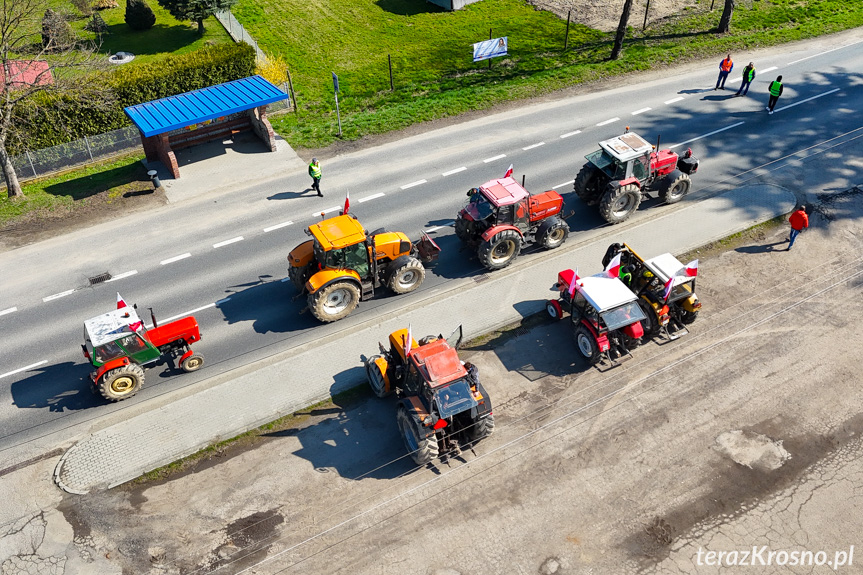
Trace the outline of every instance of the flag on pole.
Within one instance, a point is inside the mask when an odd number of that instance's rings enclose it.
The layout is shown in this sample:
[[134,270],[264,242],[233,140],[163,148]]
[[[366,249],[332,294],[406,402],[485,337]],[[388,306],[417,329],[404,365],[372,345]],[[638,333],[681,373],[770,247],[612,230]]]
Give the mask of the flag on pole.
[[404,347],[405,347],[405,357],[407,358],[411,350],[412,346],[412,328],[410,323],[409,327],[406,340]]
[[667,303],[669,297],[672,291],[674,284],[674,278],[672,277],[668,279],[665,285],[665,289],[663,295],[664,303]]
[[605,270],[608,276],[614,278],[619,277],[619,273],[621,265],[621,253],[618,253],[609,263],[606,267]]
[[[135,321],[132,321],[128,324],[131,330],[137,332],[143,325],[143,324],[134,312],[129,312],[126,316],[132,318],[132,314],[134,313],[134,317]],[[121,309],[129,307],[118,291],[117,296],[117,309]]]
[[576,268],[571,285],[569,287],[569,294],[570,298],[574,298],[574,294],[577,289],[577,283],[579,279],[578,272],[578,268]]
[[513,173],[513,164],[511,164],[507,170],[504,176],[504,178],[511,177]]
[[343,212],[343,214],[348,214],[349,210],[349,192],[350,191],[346,192],[346,197]]
[[697,276],[698,270],[698,259],[697,259],[685,265],[684,272],[687,277],[693,277]]
[[126,303],[118,291],[117,293],[117,308],[115,309],[121,309],[125,307],[128,307]]

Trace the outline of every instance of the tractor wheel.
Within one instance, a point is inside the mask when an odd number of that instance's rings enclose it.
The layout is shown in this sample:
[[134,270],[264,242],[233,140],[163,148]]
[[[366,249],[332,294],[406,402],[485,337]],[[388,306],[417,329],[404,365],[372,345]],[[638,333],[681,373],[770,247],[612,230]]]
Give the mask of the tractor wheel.
[[599,362],[601,355],[596,339],[587,327],[579,323],[575,330],[574,335],[577,349],[588,362],[593,365]]
[[381,398],[386,397],[390,393],[386,388],[386,384],[382,373],[379,366],[375,362],[375,360],[383,357],[379,355],[375,355],[365,361],[365,368],[368,381],[371,388],[377,397]]
[[109,371],[103,375],[98,386],[100,394],[107,400],[115,402],[123,400],[133,396],[140,390],[144,380],[144,370],[140,365],[134,364],[130,364]]
[[487,416],[475,421],[471,427],[467,431],[467,435],[470,442],[474,444],[487,437],[493,433],[495,425],[493,416],[490,412]]
[[503,230],[488,240],[483,242],[478,249],[478,256],[481,263],[489,270],[497,270],[505,267],[512,263],[519,254],[521,249],[522,239],[520,235],[513,230]]
[[439,339],[439,337],[435,335],[428,335],[421,338],[417,342],[419,346],[423,346],[435,341]]
[[404,407],[400,405],[397,414],[397,421],[406,449],[416,465],[426,465],[438,457],[439,453],[439,447],[435,434],[421,439],[419,429],[421,425],[415,416],[410,415]]
[[638,302],[639,305],[646,318],[642,323],[645,337],[654,337],[660,330],[659,320],[656,309],[646,300],[642,297],[639,297]]
[[458,217],[455,221],[454,226],[455,234],[461,241],[466,242],[470,241],[471,237],[470,229],[470,222],[462,217]]
[[411,292],[417,289],[423,282],[425,275],[425,271],[420,260],[411,257],[402,263],[396,260],[389,265],[394,269],[388,271],[388,287],[397,294],[403,294]]
[[623,222],[631,216],[639,207],[641,200],[641,192],[637,185],[633,184],[629,184],[625,186],[612,187],[607,190],[602,197],[599,208],[600,214],[608,223],[615,224]]
[[204,357],[200,354],[194,353],[190,356],[181,362],[180,367],[184,372],[189,373],[199,370],[204,364]]
[[356,307],[360,299],[360,289],[355,283],[348,281],[337,281],[326,286],[312,294],[308,294],[308,306],[314,316],[321,322],[332,322],[343,318],[350,314]]
[[557,300],[548,300],[546,304],[546,310],[548,314],[554,321],[561,320],[563,316],[563,312],[562,308],[560,304]]
[[301,267],[289,266],[289,278],[293,286],[300,292],[304,291],[306,282],[311,276],[311,263]]
[[683,324],[688,325],[693,323],[697,318],[699,312],[698,310],[694,311],[688,311],[684,309],[680,309],[680,320]]
[[660,188],[659,196],[666,204],[673,204],[683,199],[690,189],[691,185],[691,177],[679,170],[674,170],[665,177]]
[[536,235],[540,244],[543,248],[548,250],[556,248],[563,244],[566,240],[570,231],[568,224],[563,220],[556,216],[552,216],[540,225],[539,229]]
[[602,193],[608,182],[608,179],[603,172],[591,163],[587,163],[581,169],[575,179],[574,184],[574,191],[579,198],[588,205],[594,205],[598,203],[601,197]]

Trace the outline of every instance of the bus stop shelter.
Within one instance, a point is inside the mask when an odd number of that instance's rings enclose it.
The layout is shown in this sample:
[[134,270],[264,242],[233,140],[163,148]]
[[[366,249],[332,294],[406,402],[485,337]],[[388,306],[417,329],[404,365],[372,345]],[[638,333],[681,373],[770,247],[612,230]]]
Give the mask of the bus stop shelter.
[[274,153],[276,149],[275,135],[266,115],[266,105],[289,98],[288,94],[258,75],[124,108],[127,115],[139,130],[147,161],[162,161],[174,178],[181,178],[174,150],[231,136],[235,133],[251,129]]

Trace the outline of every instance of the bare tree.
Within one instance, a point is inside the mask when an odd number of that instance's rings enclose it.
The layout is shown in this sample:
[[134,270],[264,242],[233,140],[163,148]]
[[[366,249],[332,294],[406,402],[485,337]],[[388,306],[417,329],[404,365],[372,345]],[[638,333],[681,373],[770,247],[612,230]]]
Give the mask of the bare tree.
[[732,17],[735,6],[735,0],[725,0],[724,7],[717,30],[720,33],[727,33],[729,30]]
[[633,0],[625,0],[623,10],[617,30],[613,48],[610,58],[614,60],[618,59],[622,50],[624,40],[633,2]]
[[95,46],[84,43],[65,29],[54,34],[55,28],[50,23],[55,16],[53,12],[46,14],[49,5],[46,0],[4,0],[0,20],[0,59],[2,79],[0,86],[0,164],[6,184],[9,199],[24,196],[7,148],[11,140],[21,139],[26,129],[26,118],[19,117],[16,111],[40,92],[61,91],[71,94],[80,89],[90,87],[93,83],[85,81],[84,70],[101,67],[95,56]]

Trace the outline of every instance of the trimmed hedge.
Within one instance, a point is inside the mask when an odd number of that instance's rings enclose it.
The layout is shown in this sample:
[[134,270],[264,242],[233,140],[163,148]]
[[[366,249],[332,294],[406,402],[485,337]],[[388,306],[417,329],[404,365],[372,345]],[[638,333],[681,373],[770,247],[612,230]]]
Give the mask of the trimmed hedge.
[[8,151],[14,155],[23,153],[24,149],[37,150],[117,129],[130,124],[122,108],[210,86],[255,75],[255,50],[246,43],[212,45],[193,52],[168,57],[156,63],[130,66],[115,71],[108,83],[113,102],[105,105],[105,96],[86,89],[79,92],[42,92],[16,106],[16,116],[22,120],[23,133],[8,142]]

